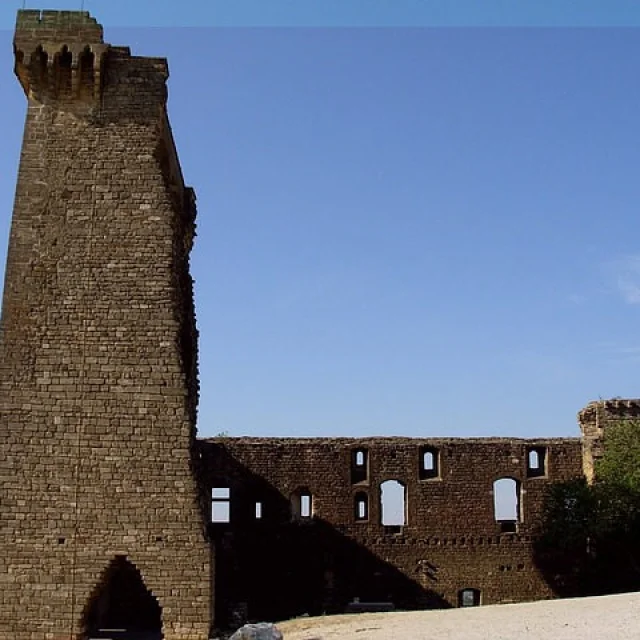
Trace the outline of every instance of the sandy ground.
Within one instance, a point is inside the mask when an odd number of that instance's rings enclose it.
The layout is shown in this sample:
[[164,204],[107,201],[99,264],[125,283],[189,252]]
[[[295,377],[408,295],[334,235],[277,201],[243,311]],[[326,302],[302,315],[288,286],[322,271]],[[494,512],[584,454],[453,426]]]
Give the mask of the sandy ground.
[[392,613],[360,614],[298,619],[277,624],[286,640],[384,640],[510,640],[523,638],[541,640],[640,640],[640,592],[603,597],[557,600],[522,604],[483,606],[478,608]]

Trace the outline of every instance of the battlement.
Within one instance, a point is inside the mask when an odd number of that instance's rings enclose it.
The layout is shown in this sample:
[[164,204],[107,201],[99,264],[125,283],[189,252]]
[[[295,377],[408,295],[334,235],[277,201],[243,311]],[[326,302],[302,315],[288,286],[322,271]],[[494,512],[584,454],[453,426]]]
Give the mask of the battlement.
[[616,398],[612,399],[595,401],[591,402],[578,413],[578,420],[583,437],[587,440],[600,440],[604,434],[604,430],[609,423],[624,420],[634,420],[640,418],[640,399],[629,399]]
[[600,417],[605,416],[609,419],[615,419],[636,418],[640,416],[640,399],[630,399],[614,398],[605,400],[592,401],[578,413],[578,420],[581,426],[587,427],[594,422]]
[[51,55],[65,46],[73,52],[79,52],[86,46],[104,45],[103,28],[88,12],[74,11],[54,11],[20,10],[17,16],[14,43],[15,50],[23,52],[27,56],[40,46]]
[[14,40],[15,72],[27,96],[41,101],[53,99],[83,99],[92,101],[99,96],[104,56],[109,47],[104,43],[102,26],[87,12],[22,10],[18,12]]

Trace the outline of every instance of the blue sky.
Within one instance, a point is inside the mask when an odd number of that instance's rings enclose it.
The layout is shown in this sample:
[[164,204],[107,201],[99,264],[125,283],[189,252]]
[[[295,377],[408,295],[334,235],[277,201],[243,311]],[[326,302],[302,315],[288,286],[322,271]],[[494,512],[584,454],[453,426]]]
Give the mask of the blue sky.
[[3,0],[0,9],[0,28],[13,28],[15,9],[25,6],[30,9],[50,8],[78,10],[82,7],[100,15],[101,21],[107,27],[183,27],[224,26],[308,27],[471,26],[550,26],[557,27],[586,26],[640,26],[640,6],[636,0],[508,0],[193,0],[134,0],[57,0],[45,6],[38,0]]
[[[91,0],[86,6],[107,25],[105,37],[111,44],[131,45],[134,54],[168,56],[170,67],[170,115],[185,176],[198,193],[198,236],[192,258],[201,349],[200,434],[265,435],[555,436],[578,435],[575,413],[590,400],[611,396],[636,397],[640,362],[640,245],[638,239],[640,99],[640,40],[637,29],[415,28],[142,28],[143,13]],[[25,109],[24,95],[12,75],[11,31],[0,31],[3,152],[0,156],[0,262],[4,263]],[[157,24],[169,18],[169,3],[158,3]],[[80,3],[59,3],[58,8],[73,8]],[[259,22],[247,13],[243,23]]]

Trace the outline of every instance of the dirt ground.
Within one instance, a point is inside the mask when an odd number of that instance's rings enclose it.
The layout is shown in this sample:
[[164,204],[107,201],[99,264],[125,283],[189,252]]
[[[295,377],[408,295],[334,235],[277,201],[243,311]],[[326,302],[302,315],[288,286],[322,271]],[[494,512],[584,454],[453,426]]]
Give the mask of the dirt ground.
[[418,640],[511,640],[523,638],[541,640],[640,640],[640,592],[602,597],[558,600],[521,604],[485,606],[476,608],[412,612],[361,614],[298,619],[277,624],[287,640],[401,640],[405,639]]

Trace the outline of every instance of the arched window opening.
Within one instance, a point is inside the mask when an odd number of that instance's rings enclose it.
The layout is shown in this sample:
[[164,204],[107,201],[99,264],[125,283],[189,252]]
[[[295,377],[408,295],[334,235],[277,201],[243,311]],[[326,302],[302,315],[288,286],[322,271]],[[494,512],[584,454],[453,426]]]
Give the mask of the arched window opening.
[[355,521],[367,521],[369,517],[369,503],[368,496],[365,492],[360,492],[355,495],[354,503],[355,509]]
[[421,480],[435,478],[439,477],[439,458],[438,451],[436,448],[428,446],[422,446],[419,451],[419,476]]
[[213,487],[211,495],[211,523],[230,523],[230,510],[231,504],[230,491],[230,487]]
[[39,88],[43,88],[46,86],[47,76],[48,54],[43,49],[41,45],[39,45],[31,56],[30,63],[32,76],[35,80]]
[[542,447],[528,448],[527,455],[527,477],[541,477],[546,475],[546,448]]
[[55,55],[54,60],[56,75],[56,88],[59,96],[70,96],[72,92],[72,54],[65,45],[60,52]]
[[516,526],[519,519],[520,508],[519,499],[519,487],[517,481],[511,478],[500,478],[494,482],[493,488],[494,508],[495,519],[500,525],[502,533],[511,533],[516,531]]
[[303,489],[300,489],[293,494],[291,501],[292,518],[296,519],[303,519],[303,520],[312,518],[313,512],[313,501],[311,492],[307,488]]
[[89,47],[85,47],[79,58],[80,88],[81,95],[92,96],[93,92],[95,73],[94,65],[95,63],[95,56]]
[[88,637],[112,637],[105,632],[116,629],[141,635],[149,640],[162,640],[162,610],[156,598],[145,585],[142,577],[137,567],[123,556],[117,556],[104,573],[101,581],[94,591],[86,607],[83,618],[85,633]]
[[400,528],[406,524],[406,511],[405,486],[397,480],[389,480],[381,483],[381,524],[387,528],[389,533],[399,532]]
[[434,455],[431,451],[426,451],[423,456],[423,467],[425,471],[433,471],[435,466],[434,459]]
[[360,448],[358,449],[352,450],[351,457],[351,480],[352,484],[356,484],[368,481],[368,453],[366,449]]
[[470,607],[479,606],[481,603],[481,594],[480,590],[473,588],[466,588],[458,592],[458,607]]

